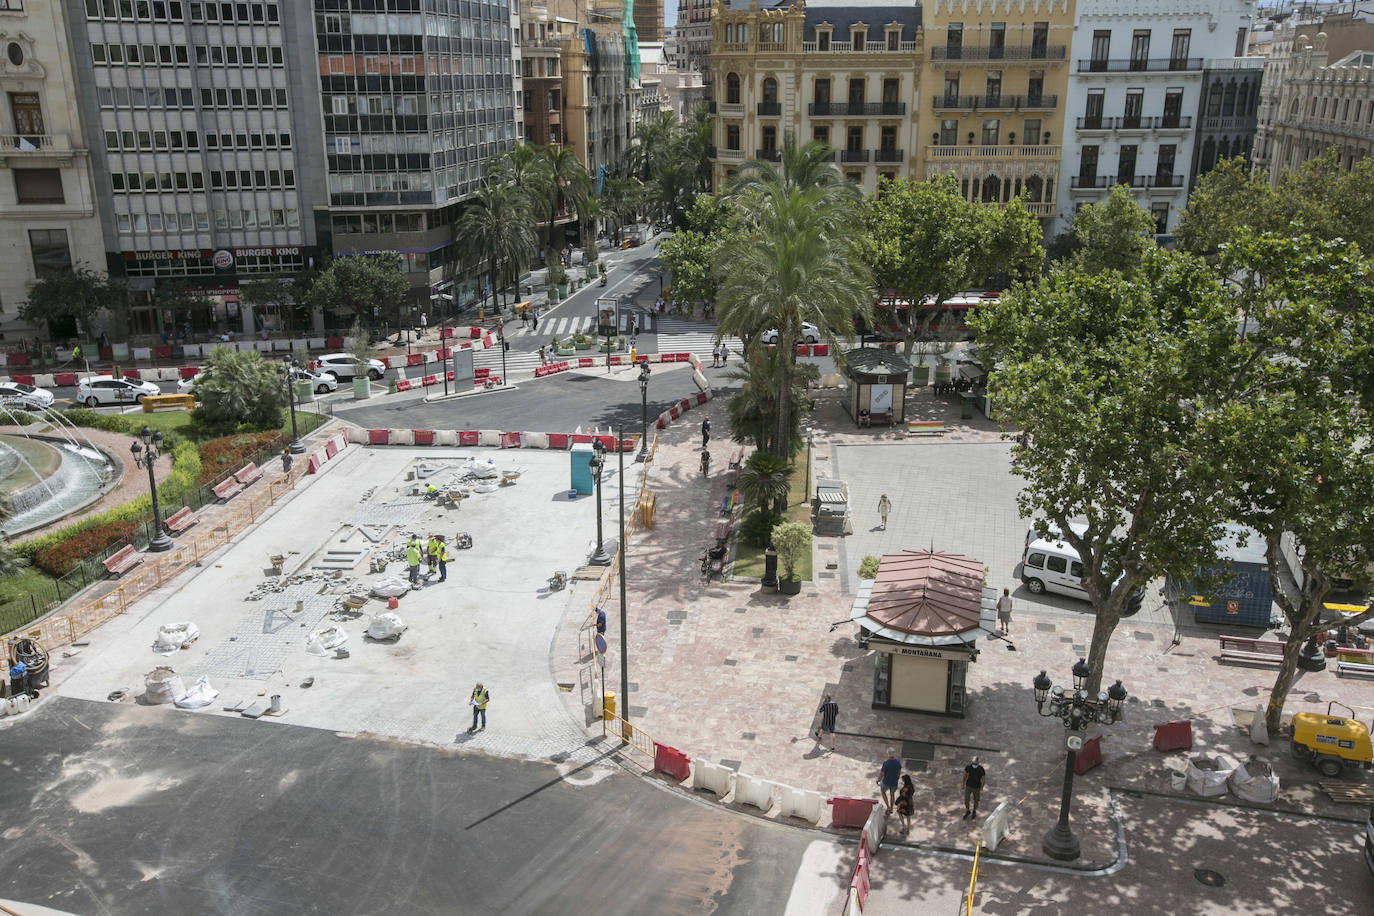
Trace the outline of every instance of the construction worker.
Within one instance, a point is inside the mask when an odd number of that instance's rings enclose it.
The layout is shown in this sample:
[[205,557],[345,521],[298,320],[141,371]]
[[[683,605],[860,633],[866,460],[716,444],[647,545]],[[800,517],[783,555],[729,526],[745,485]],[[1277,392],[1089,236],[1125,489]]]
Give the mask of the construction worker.
[[470,697],[470,704],[473,709],[473,718],[469,733],[477,731],[479,716],[481,720],[481,728],[485,730],[486,720],[485,712],[490,699],[490,692],[478,681]]
[[427,483],[425,490],[425,498],[430,499],[435,499],[439,491],[432,483]]
[[448,551],[444,535],[436,535],[437,541],[437,546],[435,554],[440,575],[439,582],[445,582],[447,577],[446,568],[448,557]]
[[431,533],[425,546],[425,551],[428,571],[426,576],[433,576],[437,568],[438,559],[437,555],[438,547],[438,541],[436,535]]
[[419,587],[420,562],[422,551],[418,536],[412,534],[405,550],[405,556],[409,574],[409,580],[412,587]]

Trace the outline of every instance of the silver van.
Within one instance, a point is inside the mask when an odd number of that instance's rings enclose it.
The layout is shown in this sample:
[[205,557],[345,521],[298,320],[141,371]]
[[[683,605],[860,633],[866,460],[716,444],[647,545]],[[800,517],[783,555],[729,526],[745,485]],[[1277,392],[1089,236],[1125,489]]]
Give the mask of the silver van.
[[[1051,538],[1036,538],[1032,530],[1028,535],[1021,563],[1021,580],[1034,595],[1052,592],[1083,600],[1090,600],[1083,585],[1083,569],[1077,550],[1067,543]],[[1128,616],[1137,612],[1142,604],[1145,589],[1141,588],[1132,596],[1124,613]],[[1082,534],[1075,524],[1075,532]]]

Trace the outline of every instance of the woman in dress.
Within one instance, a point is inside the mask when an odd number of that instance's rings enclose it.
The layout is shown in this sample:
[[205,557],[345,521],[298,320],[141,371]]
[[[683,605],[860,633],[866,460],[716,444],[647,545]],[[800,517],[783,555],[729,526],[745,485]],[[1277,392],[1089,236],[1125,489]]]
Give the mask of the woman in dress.
[[899,815],[903,834],[908,834],[911,827],[911,818],[914,812],[914,786],[909,774],[903,774],[901,778],[902,782],[896,801],[896,810]]

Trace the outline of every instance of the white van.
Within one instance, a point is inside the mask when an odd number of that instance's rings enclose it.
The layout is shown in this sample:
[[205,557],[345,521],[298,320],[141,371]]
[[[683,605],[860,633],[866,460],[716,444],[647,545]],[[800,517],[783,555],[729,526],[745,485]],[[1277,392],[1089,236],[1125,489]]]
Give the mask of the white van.
[[[1034,595],[1052,592],[1083,600],[1090,600],[1083,585],[1083,569],[1077,550],[1067,543],[1051,538],[1036,538],[1033,531],[1028,534],[1021,563],[1021,580]],[[1143,601],[1144,589],[1140,588],[1132,597],[1124,613],[1128,616],[1137,612]],[[1074,533],[1083,533],[1075,522]]]

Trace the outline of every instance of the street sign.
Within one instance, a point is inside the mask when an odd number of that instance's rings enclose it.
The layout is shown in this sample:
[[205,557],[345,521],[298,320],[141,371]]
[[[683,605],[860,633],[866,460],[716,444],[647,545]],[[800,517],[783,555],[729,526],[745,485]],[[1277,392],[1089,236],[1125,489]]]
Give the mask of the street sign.
[[596,634],[594,637],[594,643],[596,650],[600,655],[604,655],[607,650],[607,643],[603,634]]

